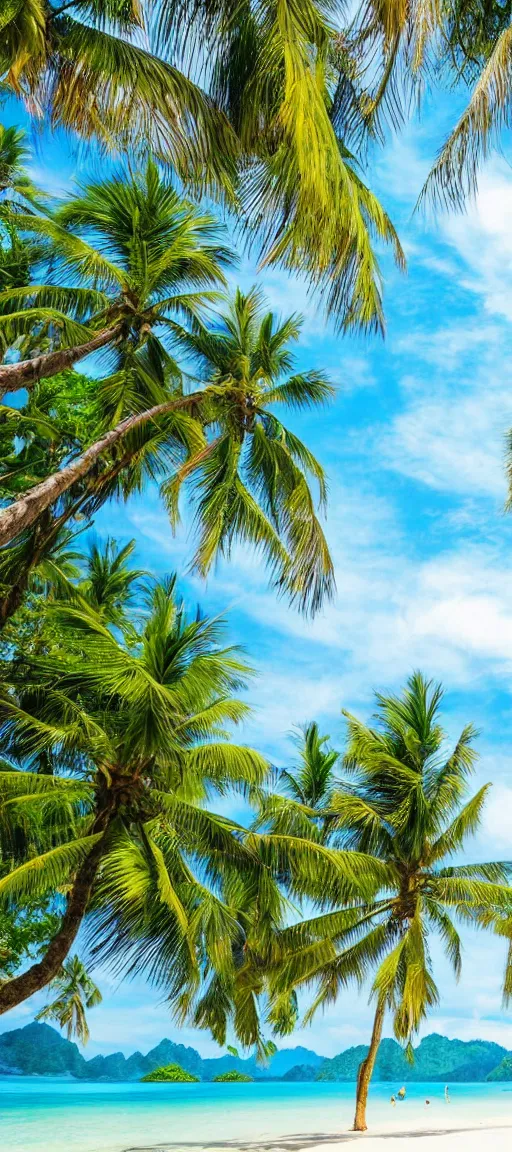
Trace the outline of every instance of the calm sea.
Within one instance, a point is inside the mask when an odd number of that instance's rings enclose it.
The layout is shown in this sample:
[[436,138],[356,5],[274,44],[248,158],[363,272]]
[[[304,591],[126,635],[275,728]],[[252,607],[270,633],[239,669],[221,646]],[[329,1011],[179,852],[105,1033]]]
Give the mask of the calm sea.
[[[171,1149],[201,1149],[272,1140],[283,1137],[306,1136],[310,1139],[347,1132],[352,1121],[354,1086],[346,1084],[289,1084],[279,1083],[170,1085],[166,1084],[83,1084],[68,1080],[16,1078],[0,1078],[1,1152],[123,1152],[127,1149],[149,1149],[158,1145]],[[408,1084],[406,1100],[392,1108],[389,1097],[398,1090],[400,1084],[376,1084],[372,1089],[368,1117],[370,1126],[393,1128],[480,1126],[492,1121],[512,1124],[512,1085],[459,1084],[450,1086],[451,1103],[445,1103],[443,1084]]]

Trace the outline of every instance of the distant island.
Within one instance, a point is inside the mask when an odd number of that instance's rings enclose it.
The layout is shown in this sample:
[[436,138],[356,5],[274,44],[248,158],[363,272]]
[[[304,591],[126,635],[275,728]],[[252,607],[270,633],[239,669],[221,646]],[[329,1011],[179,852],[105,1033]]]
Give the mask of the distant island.
[[[127,1057],[120,1051],[86,1060],[76,1045],[47,1024],[34,1023],[0,1035],[0,1075],[43,1076],[67,1076],[77,1080],[108,1082],[164,1079],[171,1083],[172,1073],[164,1077],[165,1070],[177,1066],[188,1080],[241,1082],[240,1078],[311,1082],[354,1082],[360,1062],[368,1050],[362,1045],[351,1047],[332,1058],[326,1058],[302,1046],[278,1050],[265,1069],[258,1065],[254,1056],[242,1060],[229,1054],[215,1058],[202,1058],[195,1049],[165,1039],[144,1055],[139,1050]],[[374,1079],[378,1081],[404,1082],[427,1081],[447,1083],[489,1081],[512,1081],[512,1053],[498,1044],[484,1040],[462,1041],[433,1034],[424,1038],[415,1049],[415,1063],[409,1064],[400,1045],[392,1039],[382,1040],[377,1060]]]
[[166,1066],[160,1067],[142,1077],[141,1082],[160,1082],[183,1083],[195,1083],[199,1082],[199,1077],[195,1076],[188,1072],[179,1065],[174,1063]]
[[232,1070],[214,1077],[212,1082],[221,1083],[246,1083],[254,1081],[254,1077],[238,1071],[236,1070]]

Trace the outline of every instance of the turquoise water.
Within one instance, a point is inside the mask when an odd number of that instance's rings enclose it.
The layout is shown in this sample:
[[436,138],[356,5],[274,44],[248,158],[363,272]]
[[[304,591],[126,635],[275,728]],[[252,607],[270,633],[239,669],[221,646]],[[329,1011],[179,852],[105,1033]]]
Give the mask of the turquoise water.
[[[198,1148],[269,1140],[300,1135],[315,1143],[315,1137],[341,1134],[349,1129],[353,1114],[354,1085],[346,1084],[304,1084],[262,1083],[235,1085],[194,1084],[188,1085],[150,1084],[84,1084],[69,1080],[14,1078],[0,1078],[1,1152],[122,1152],[126,1149],[146,1149],[159,1145],[166,1147],[194,1145]],[[376,1084],[372,1088],[368,1113],[369,1127],[406,1129],[478,1126],[493,1121],[512,1124],[512,1085],[451,1085],[451,1104],[444,1102],[444,1084],[409,1084],[405,1101],[393,1108],[389,1098],[401,1085]]]

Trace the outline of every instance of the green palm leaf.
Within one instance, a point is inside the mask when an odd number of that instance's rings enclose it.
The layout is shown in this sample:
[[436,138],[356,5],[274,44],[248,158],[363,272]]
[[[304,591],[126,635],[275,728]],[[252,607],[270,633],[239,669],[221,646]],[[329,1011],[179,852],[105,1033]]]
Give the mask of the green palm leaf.
[[85,836],[78,840],[68,842],[23,863],[6,875],[0,878],[0,899],[4,901],[14,901],[19,898],[35,897],[56,889],[69,882],[75,870],[101,838],[101,833]]

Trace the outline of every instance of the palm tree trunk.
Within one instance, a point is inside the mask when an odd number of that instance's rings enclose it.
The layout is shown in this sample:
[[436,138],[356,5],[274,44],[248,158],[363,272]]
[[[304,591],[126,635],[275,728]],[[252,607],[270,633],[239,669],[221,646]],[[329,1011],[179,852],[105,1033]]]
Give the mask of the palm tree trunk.
[[30,359],[6,365],[0,365],[0,400],[8,393],[29,387],[42,378],[52,377],[82,359],[108,344],[114,342],[120,338],[122,331],[122,325],[118,324],[114,326],[100,331],[83,344],[40,355]]
[[4,982],[0,986],[0,1015],[15,1007],[43,988],[56,977],[78,933],[88,906],[92,889],[105,848],[105,834],[101,839],[96,843],[78,871],[67,901],[67,906],[59,930],[51,942],[43,958],[20,975]]
[[379,1003],[376,1010],[369,1050],[367,1055],[360,1065],[358,1072],[356,1094],[356,1109],[353,1127],[353,1131],[366,1131],[367,1127],[366,1120],[366,1109],[369,1087],[374,1068],[382,1033],[385,1010],[384,1005]]
[[38,517],[92,468],[98,457],[114,445],[126,434],[151,420],[177,409],[188,406],[205,394],[195,393],[153,407],[143,412],[127,417],[92,445],[79,457],[29,490],[28,493],[0,512],[0,546],[8,543],[23,531],[31,526]]

